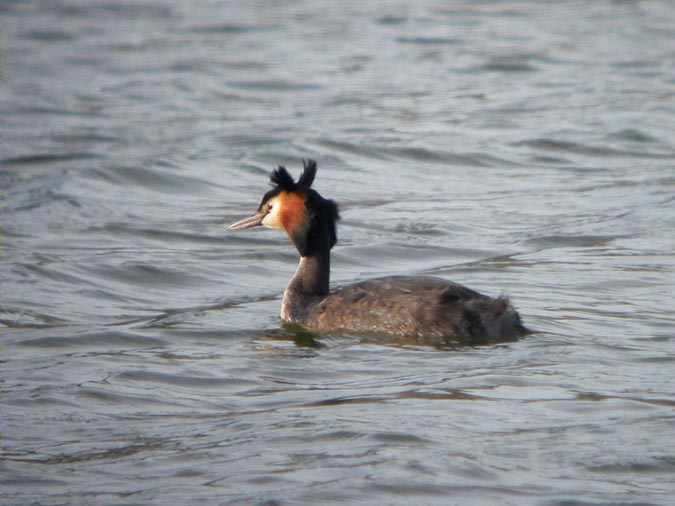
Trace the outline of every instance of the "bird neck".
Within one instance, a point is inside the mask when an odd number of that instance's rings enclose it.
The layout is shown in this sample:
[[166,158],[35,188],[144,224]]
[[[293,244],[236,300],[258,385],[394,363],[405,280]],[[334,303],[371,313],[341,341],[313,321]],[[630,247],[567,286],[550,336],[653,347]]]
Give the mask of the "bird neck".
[[329,292],[330,270],[330,251],[327,247],[326,249],[306,256],[301,256],[297,269],[288,286],[287,290],[308,295],[324,295]]

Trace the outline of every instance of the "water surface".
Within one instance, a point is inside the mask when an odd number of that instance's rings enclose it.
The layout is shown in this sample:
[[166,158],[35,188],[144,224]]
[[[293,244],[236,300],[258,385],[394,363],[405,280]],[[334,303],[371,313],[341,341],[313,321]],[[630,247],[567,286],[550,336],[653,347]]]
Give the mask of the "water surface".
[[[524,1],[232,2],[5,1],[0,4],[0,501],[9,505],[106,504],[485,504],[532,505],[671,504],[675,470],[675,302],[675,123],[675,10],[667,1],[530,2]],[[297,171],[302,157],[318,160],[317,190],[341,203],[342,218],[333,259],[333,283],[342,284],[381,275],[431,273],[493,295],[508,293],[535,334],[516,343],[448,350],[335,336],[312,342],[294,338],[278,325],[279,298],[298,261],[286,239],[271,231],[230,234],[224,227],[254,210],[277,163]]]

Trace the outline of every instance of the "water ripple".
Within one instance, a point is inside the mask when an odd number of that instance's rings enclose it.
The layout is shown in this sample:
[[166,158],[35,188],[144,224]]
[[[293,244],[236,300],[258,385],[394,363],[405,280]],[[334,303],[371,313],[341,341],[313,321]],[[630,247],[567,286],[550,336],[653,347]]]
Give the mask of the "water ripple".
[[543,138],[529,140],[516,142],[513,145],[517,147],[523,146],[545,151],[557,151],[599,157],[628,157],[652,159],[675,159],[675,153],[653,153],[641,151],[623,150],[602,146],[596,146],[566,141]]
[[453,45],[460,44],[462,40],[458,39],[449,37],[447,37],[416,36],[418,37],[397,37],[396,41],[403,44],[422,45],[422,46],[429,45]]
[[100,158],[98,154],[87,152],[56,154],[37,154],[1,159],[0,164],[8,166],[19,166],[34,165],[51,164],[61,162],[66,162],[82,160],[90,160]]
[[163,340],[151,337],[137,335],[119,331],[101,331],[99,332],[81,334],[74,336],[54,336],[23,340],[17,343],[20,346],[25,347],[48,348],[74,348],[93,347],[111,349],[122,347],[127,349],[129,346],[154,348],[164,346],[168,344]]
[[222,24],[209,24],[199,25],[188,28],[188,32],[200,34],[239,34],[263,31],[274,29],[274,26],[248,25],[224,23]]

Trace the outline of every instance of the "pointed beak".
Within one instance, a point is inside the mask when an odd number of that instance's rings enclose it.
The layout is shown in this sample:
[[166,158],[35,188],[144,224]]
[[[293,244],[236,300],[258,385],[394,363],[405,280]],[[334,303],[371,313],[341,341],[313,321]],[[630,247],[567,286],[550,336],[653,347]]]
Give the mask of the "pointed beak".
[[228,230],[233,230],[233,231],[246,229],[258,227],[262,226],[262,221],[265,216],[265,213],[257,213],[250,217],[241,220],[229,225]]

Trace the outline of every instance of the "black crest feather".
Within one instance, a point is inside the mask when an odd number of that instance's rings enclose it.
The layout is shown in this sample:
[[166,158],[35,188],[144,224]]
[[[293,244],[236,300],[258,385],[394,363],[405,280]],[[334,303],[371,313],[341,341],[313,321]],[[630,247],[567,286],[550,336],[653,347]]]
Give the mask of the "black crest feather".
[[270,178],[271,183],[277,185],[280,189],[288,191],[292,191],[296,189],[296,184],[293,178],[284,166],[280,166],[275,170],[273,171]]
[[299,179],[297,184],[301,187],[306,189],[310,188],[315,178],[317,169],[317,165],[315,161],[311,159],[303,160],[303,172]]
[[315,161],[311,159],[303,160],[303,172],[297,182],[296,182],[284,166],[280,166],[272,172],[270,179],[271,183],[277,186],[280,190],[289,191],[294,191],[300,189],[309,189],[313,183],[317,170],[317,165]]

